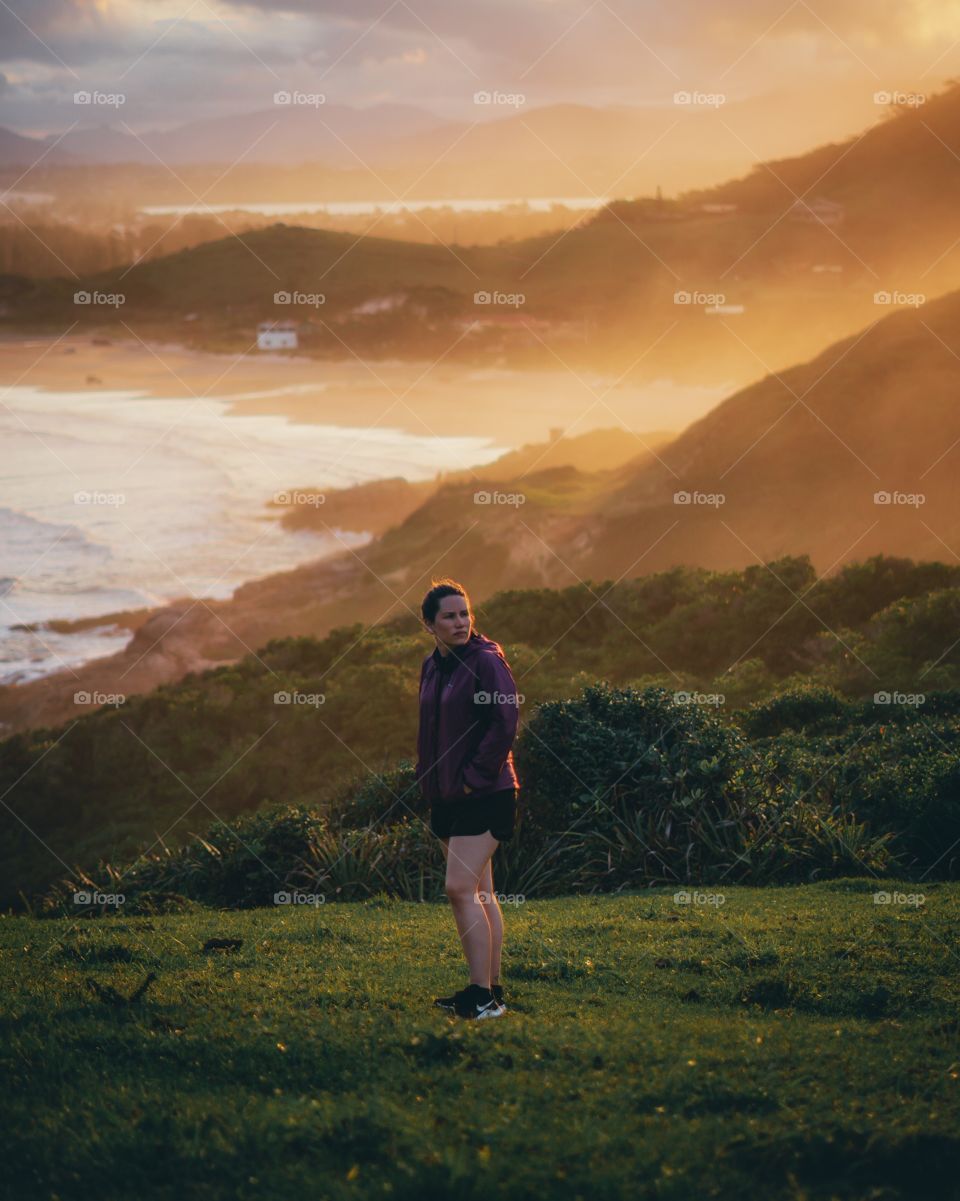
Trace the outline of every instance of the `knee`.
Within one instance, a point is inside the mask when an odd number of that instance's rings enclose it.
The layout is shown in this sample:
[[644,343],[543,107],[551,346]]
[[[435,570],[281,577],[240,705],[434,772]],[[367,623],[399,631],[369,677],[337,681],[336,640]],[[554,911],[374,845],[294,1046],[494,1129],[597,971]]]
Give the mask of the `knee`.
[[451,903],[459,905],[466,904],[473,900],[476,895],[476,889],[473,884],[453,878],[446,881],[445,888],[446,894]]

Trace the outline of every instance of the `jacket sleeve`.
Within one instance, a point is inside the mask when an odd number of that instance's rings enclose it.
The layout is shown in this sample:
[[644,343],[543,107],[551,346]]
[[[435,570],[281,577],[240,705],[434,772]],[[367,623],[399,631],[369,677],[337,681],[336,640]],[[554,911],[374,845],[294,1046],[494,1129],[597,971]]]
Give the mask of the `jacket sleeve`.
[[420,699],[427,662],[426,657],[421,663],[420,679],[418,687],[418,709],[419,715],[417,741],[417,757],[415,767],[415,779],[419,782],[421,778],[423,746],[424,741],[423,718],[422,708],[420,705]]
[[477,674],[477,689],[491,698],[485,703],[489,711],[488,726],[475,752],[463,769],[463,782],[473,791],[489,790],[493,788],[511,750],[518,726],[519,714],[515,682],[508,664],[499,655],[483,654],[479,659]]

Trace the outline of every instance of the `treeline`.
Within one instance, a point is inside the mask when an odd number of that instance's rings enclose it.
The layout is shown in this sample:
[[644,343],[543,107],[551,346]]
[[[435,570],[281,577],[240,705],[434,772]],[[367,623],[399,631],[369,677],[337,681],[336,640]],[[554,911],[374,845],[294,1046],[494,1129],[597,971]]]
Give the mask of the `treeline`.
[[272,219],[261,220],[225,215],[219,217],[200,215],[158,217],[141,223],[86,223],[25,216],[20,220],[0,222],[0,274],[30,279],[61,278],[79,281],[91,276],[140,261],[149,261],[228,236],[272,224]]
[[[825,805],[830,786],[856,820],[893,833],[908,822],[907,803],[933,812],[956,794],[957,742],[950,690],[960,689],[960,568],[877,557],[819,582],[807,558],[792,558],[731,573],[682,568],[636,580],[498,593],[478,609],[477,626],[504,645],[523,699],[521,743],[528,766],[536,761],[527,731],[556,705],[601,681],[614,688],[660,689],[680,713],[710,715],[726,731],[738,730],[752,751],[789,780],[804,780]],[[388,625],[338,628],[325,638],[276,639],[239,663],[196,675],[52,730],[35,730],[0,743],[0,788],[6,795],[0,822],[2,905],[18,904],[78,866],[90,869],[101,860],[127,864],[146,847],[176,849],[220,818],[229,825],[269,804],[293,805],[322,816],[363,796],[364,781],[376,782],[410,754],[416,737],[418,664],[433,644],[411,615]],[[898,847],[920,864],[937,843],[919,818],[909,820],[917,840]],[[802,716],[810,695],[818,697],[811,721]],[[782,721],[783,706],[797,708],[801,718]]]
[[[138,219],[132,211],[119,220],[104,220],[103,215],[92,215],[86,220],[60,220],[54,215],[34,216],[28,211],[19,220],[0,221],[0,274],[29,278],[84,278],[141,261],[146,262],[234,235],[240,235],[277,224],[277,218],[238,210],[214,215],[203,212]],[[417,212],[380,212],[356,214],[303,213],[282,218],[287,225],[423,244],[492,245],[566,231],[584,219],[581,211],[556,204],[543,213],[519,204],[502,211],[459,212],[449,206]]]

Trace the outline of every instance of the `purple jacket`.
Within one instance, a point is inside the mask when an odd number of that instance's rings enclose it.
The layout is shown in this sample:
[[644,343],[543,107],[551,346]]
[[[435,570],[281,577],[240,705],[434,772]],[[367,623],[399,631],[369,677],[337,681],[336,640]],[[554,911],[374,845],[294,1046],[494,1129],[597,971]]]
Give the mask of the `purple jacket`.
[[420,713],[416,775],[424,800],[456,799],[464,796],[465,783],[473,792],[484,793],[519,787],[513,761],[512,746],[518,725],[519,708],[513,676],[499,644],[474,630],[466,643],[442,657],[436,648],[422,664],[419,694]]

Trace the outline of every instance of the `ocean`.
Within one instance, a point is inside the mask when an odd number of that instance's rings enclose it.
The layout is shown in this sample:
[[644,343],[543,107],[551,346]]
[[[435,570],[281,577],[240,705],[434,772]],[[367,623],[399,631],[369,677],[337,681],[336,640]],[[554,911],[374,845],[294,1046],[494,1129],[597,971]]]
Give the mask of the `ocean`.
[[5,390],[0,416],[0,683],[21,682],[118,651],[131,634],[108,624],[71,634],[16,628],[49,620],[93,617],[164,603],[184,596],[225,599],[244,581],[282,571],[368,540],[364,531],[325,533],[283,530],[278,511],[265,508],[276,493],[301,488],[333,488],[395,475],[413,481],[431,478],[438,472],[489,462],[505,451],[484,438],[415,436],[394,428],[361,428],[294,423],[281,416],[228,416],[227,411],[234,400],[315,391],[317,385],[305,384],[272,391],[200,399],[158,398],[134,391],[52,391],[19,385]]

